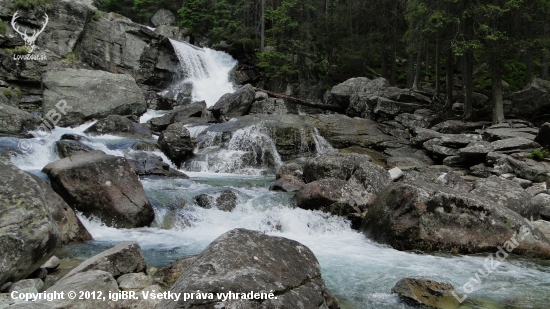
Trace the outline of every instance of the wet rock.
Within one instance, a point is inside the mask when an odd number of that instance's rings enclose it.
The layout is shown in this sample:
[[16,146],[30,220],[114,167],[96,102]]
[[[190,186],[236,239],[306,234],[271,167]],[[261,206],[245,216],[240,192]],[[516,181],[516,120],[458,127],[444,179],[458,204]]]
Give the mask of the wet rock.
[[196,257],[187,258],[181,259],[175,262],[160,269],[155,275],[162,278],[162,282],[167,286],[172,286],[175,282],[183,273],[196,259]]
[[122,275],[118,277],[117,282],[120,289],[124,291],[138,291],[143,289],[153,284],[153,279],[141,272],[139,273],[130,273]]
[[550,145],[550,123],[544,123],[540,128],[535,140],[537,142],[543,147],[549,147]]
[[455,293],[458,297],[462,297],[454,292],[455,288],[451,284],[435,282],[436,281],[414,279],[410,278],[400,279],[391,290],[392,294],[397,294],[404,302],[412,306],[425,306],[431,308],[457,308],[461,305],[458,300],[450,293]]
[[88,129],[83,132],[90,136],[106,135],[106,134],[118,136],[133,139],[145,138],[149,138],[152,136],[152,132],[148,129],[142,126],[138,123],[132,121],[126,117],[117,115],[110,115],[105,118],[98,121]]
[[69,140],[82,142],[83,141],[89,141],[89,139],[81,135],[75,134],[67,133],[62,135],[60,140]]
[[27,131],[34,130],[38,127],[41,122],[40,118],[37,117],[27,112],[20,110],[17,108],[0,103],[0,135],[19,136],[24,135]]
[[94,151],[70,157],[48,164],[43,170],[48,176],[52,184],[52,188],[70,205],[88,216],[95,216],[99,218],[108,226],[124,227],[128,228],[145,226],[151,223],[154,218],[153,208],[145,194],[143,187],[138,177],[125,158],[117,157]]
[[473,190],[469,192],[477,197],[500,207],[505,207],[512,210],[526,218],[538,218],[538,210],[530,202],[530,195],[518,184],[514,181],[506,180],[496,176],[491,176],[491,177],[477,181],[474,185]]
[[106,272],[113,276],[115,279],[125,274],[143,272],[146,270],[146,263],[140,247],[136,242],[123,242],[86,260],[79,265],[62,278],[61,281],[66,281],[67,278],[74,277],[78,278],[86,272],[98,270]]
[[170,11],[166,9],[160,9],[153,15],[151,19],[151,23],[156,27],[163,25],[167,25],[171,26],[175,24],[176,20],[174,14]]
[[213,112],[215,117],[219,119],[223,116],[228,119],[240,116],[246,115],[249,110],[251,105],[254,100],[255,96],[255,90],[253,86],[247,84],[231,94],[226,94],[219,99],[214,106],[207,109]]
[[[47,203],[47,208],[52,218],[58,225],[61,235],[62,244],[67,244],[67,243],[88,241],[93,239],[91,235],[82,223],[73,210],[46,182],[36,175],[28,173],[34,179],[44,195]],[[55,257],[53,257],[45,263],[50,265],[51,267],[55,266]],[[56,263],[60,263],[58,259]],[[43,266],[40,268],[48,268]]]
[[275,182],[270,188],[270,190],[276,191],[291,192],[296,192],[300,190],[304,187],[305,184],[303,180],[299,178],[289,175],[283,175],[282,177],[278,178]]
[[[205,249],[175,283],[170,292],[180,293],[199,290],[204,293],[215,293],[223,286],[225,291],[231,291],[235,293],[248,293],[252,291],[272,291],[277,295],[277,299],[265,300],[260,303],[254,300],[236,300],[232,303],[235,307],[250,308],[286,307],[293,308],[298,304],[306,308],[317,308],[326,309],[339,308],[338,302],[325,286],[321,274],[320,265],[310,249],[299,243],[285,238],[268,236],[263,233],[241,229],[237,229],[228,232],[218,238]],[[221,305],[221,301],[213,300],[199,300],[195,299],[185,301],[181,298],[177,303],[171,300],[163,300],[159,306],[166,309],[177,308],[209,308]]]
[[150,124],[153,131],[160,132],[167,129],[166,128],[170,125],[177,122],[183,122],[187,119],[193,117],[201,117],[202,113],[206,110],[206,104],[203,100],[202,102],[196,102],[189,105],[182,106],[178,106],[172,111],[160,117],[151,119],[146,123]]
[[94,149],[78,141],[70,140],[62,140],[55,143],[57,153],[61,158],[65,158],[70,157],[76,155],[83,154],[94,150]]
[[[104,295],[109,295],[109,293],[115,293],[119,291],[116,280],[113,277],[109,272],[98,270],[89,270],[91,271],[82,272],[77,276],[67,277],[59,281],[53,286],[47,289],[46,292],[49,293],[57,292],[66,295],[72,291],[93,291],[97,293],[100,292]],[[79,296],[75,299],[70,299],[68,296],[63,299],[52,302],[45,300],[36,301],[38,305],[46,304],[55,309],[93,309],[100,308],[113,309],[120,308],[120,305],[106,297],[106,299],[79,299]]]
[[280,179],[284,176],[291,176],[295,177],[299,179],[302,179],[303,175],[303,168],[300,164],[294,163],[287,163],[282,165],[279,169],[276,174],[276,179]]
[[[473,194],[460,192],[440,186],[416,181],[415,183],[403,182],[394,183],[382,192],[367,213],[361,227],[362,231],[373,240],[390,245],[399,250],[420,250],[430,252],[437,251],[469,254],[483,252],[497,252],[502,247],[508,248],[506,254],[511,253],[547,259],[550,259],[550,243],[540,232],[531,227],[531,222],[509,209],[477,197]],[[509,240],[521,233],[522,238],[518,246]]]
[[221,194],[216,200],[216,207],[220,210],[228,212],[230,212],[234,210],[237,204],[237,197],[236,195],[233,191],[229,190],[224,190]]
[[207,209],[211,209],[215,204],[214,198],[211,196],[207,194],[201,194],[195,197],[195,202],[201,207]]
[[114,74],[106,72],[80,69],[72,70],[54,71],[45,73],[42,80],[44,92],[43,113],[46,114],[52,110],[58,112],[60,116],[58,126],[64,126],[79,125],[89,120],[102,118],[112,115],[142,115],[146,110],[147,106],[143,95],[132,76],[123,74]]
[[126,157],[130,165],[138,175],[143,176],[149,176],[151,175],[158,176],[175,177],[188,179],[189,177],[183,173],[171,168],[169,164],[163,161],[162,157],[159,156],[152,153],[141,151],[136,151],[128,154]]
[[158,143],[165,154],[173,161],[179,168],[185,160],[192,156],[196,143],[194,139],[192,139],[189,132],[182,123],[175,123],[168,126],[166,130],[162,132],[159,138]]
[[0,253],[0,285],[9,282],[13,282],[25,278],[50,258],[54,250],[61,245],[61,235],[58,225],[49,213],[48,202],[42,190],[33,178],[25,172],[20,170],[11,163],[0,158],[0,200],[3,204],[0,208]]
[[[295,197],[297,202],[297,206],[303,209],[310,210],[316,210],[329,205],[340,202],[347,202],[352,199],[351,195],[353,190],[358,191],[359,187],[354,187],[347,182],[343,180],[332,178],[327,178],[320,180],[314,181],[304,185],[302,189],[298,191]],[[352,200],[350,203],[355,204]]]

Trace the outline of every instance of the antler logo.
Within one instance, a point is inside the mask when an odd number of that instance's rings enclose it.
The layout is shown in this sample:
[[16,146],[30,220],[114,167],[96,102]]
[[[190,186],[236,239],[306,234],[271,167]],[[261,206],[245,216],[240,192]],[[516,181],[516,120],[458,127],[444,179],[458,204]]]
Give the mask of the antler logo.
[[49,20],[49,16],[45,13],[45,20],[41,29],[37,31],[38,30],[33,30],[33,34],[29,36],[27,33],[27,29],[23,32],[20,31],[20,27],[16,25],[16,21],[20,16],[18,15],[18,11],[16,11],[12,18],[11,25],[15,32],[16,32],[21,35],[21,38],[25,41],[26,47],[27,45],[30,49],[28,54],[33,53],[36,47],[35,43],[38,37],[44,30]]

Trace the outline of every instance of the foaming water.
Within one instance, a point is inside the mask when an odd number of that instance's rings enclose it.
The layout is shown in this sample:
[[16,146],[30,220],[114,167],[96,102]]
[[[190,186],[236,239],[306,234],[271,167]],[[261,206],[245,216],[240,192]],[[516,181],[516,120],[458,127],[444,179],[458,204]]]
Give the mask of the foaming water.
[[[270,191],[266,188],[265,177],[192,173],[192,180],[147,179],[143,181],[148,196],[157,209],[155,227],[130,230],[107,228],[97,222],[84,219],[84,223],[98,242],[123,241],[137,241],[143,248],[150,265],[161,265],[169,260],[198,254],[217,237],[234,228],[245,228],[299,241],[309,247],[320,261],[324,278],[329,288],[340,298],[343,308],[408,308],[389,292],[396,282],[405,277],[422,278],[451,283],[459,288],[475,275],[478,269],[483,268],[485,256],[428,255],[397,251],[389,247],[372,242],[362,234],[353,230],[345,219],[318,212],[294,208],[289,201],[291,194]],[[550,302],[550,272],[548,263],[523,259],[511,258],[501,264],[497,271],[483,279],[480,289],[471,294],[464,308],[482,308],[489,305],[487,299],[503,304],[508,304],[509,308],[544,308],[537,305]],[[203,193],[214,195],[228,188],[237,194],[238,204],[233,212],[225,212],[215,209],[205,209],[198,207],[194,201],[194,197]],[[176,218],[172,225],[161,225],[172,218]],[[505,308],[499,305],[491,304],[491,308]]]
[[185,77],[184,82],[189,82],[193,84],[193,91],[192,93],[193,101],[206,101],[207,106],[211,106],[215,104],[222,95],[234,92],[234,86],[229,79],[229,74],[238,62],[226,53],[206,48],[199,48],[184,42],[170,40],[175,50]]

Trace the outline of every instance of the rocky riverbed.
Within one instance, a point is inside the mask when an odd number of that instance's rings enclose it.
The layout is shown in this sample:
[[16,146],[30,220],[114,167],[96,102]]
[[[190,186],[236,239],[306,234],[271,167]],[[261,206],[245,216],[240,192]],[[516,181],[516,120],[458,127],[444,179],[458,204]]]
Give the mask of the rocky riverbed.
[[[0,308],[410,308],[421,304],[437,308],[544,308],[550,300],[550,192],[547,186],[550,179],[550,123],[545,123],[544,111],[550,104],[550,83],[536,78],[525,90],[510,95],[506,113],[511,119],[495,126],[486,121],[466,122],[442,115],[442,105],[429,93],[391,87],[385,79],[354,78],[332,88],[322,101],[311,102],[268,92],[254,86],[258,73],[221,52],[190,46],[167,12],[157,14],[157,29],[142,26],[116,14],[97,11],[92,2],[55,0],[46,10],[52,22],[36,45],[49,60],[27,61],[10,59],[7,51],[25,43],[10,29],[0,37],[0,171]],[[70,291],[95,293],[71,299],[24,301],[16,295],[43,292],[49,295],[68,295]],[[235,88],[231,93],[204,96],[206,86]],[[0,18],[5,21],[12,17],[9,0],[0,0]],[[27,12],[30,28],[44,11],[32,10]],[[480,116],[488,99],[478,95]],[[226,75],[202,74],[217,68]],[[129,292],[136,293],[140,299],[124,299]],[[55,39],[70,31],[70,37],[61,42]],[[202,67],[193,61],[212,61]]]

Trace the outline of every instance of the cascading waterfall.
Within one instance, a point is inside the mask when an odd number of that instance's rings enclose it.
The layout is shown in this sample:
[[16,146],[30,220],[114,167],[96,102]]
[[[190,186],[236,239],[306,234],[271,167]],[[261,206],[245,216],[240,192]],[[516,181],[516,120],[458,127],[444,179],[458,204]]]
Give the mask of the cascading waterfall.
[[206,48],[199,48],[184,42],[175,41],[171,39],[170,41],[174,48],[184,74],[184,79],[177,82],[174,88],[182,88],[185,83],[191,83],[193,86],[192,96],[194,101],[206,101],[207,106],[211,106],[215,104],[219,98],[225,94],[234,92],[234,86],[229,79],[229,74],[238,62],[226,53]]
[[321,155],[325,153],[333,152],[337,151],[337,150],[333,148],[329,142],[322,136],[320,134],[317,128],[313,127],[313,134],[312,134],[316,147],[316,149],[317,155]]
[[256,124],[233,132],[229,141],[224,141],[222,132],[213,132],[209,131],[203,132],[207,129],[203,127],[189,128],[192,136],[194,135],[198,136],[203,131],[202,139],[199,143],[195,151],[196,157],[185,163],[184,170],[192,172],[229,173],[234,173],[252,175],[258,175],[267,170],[272,171],[282,165],[282,161],[275,144],[270,135],[266,127],[262,124]]

